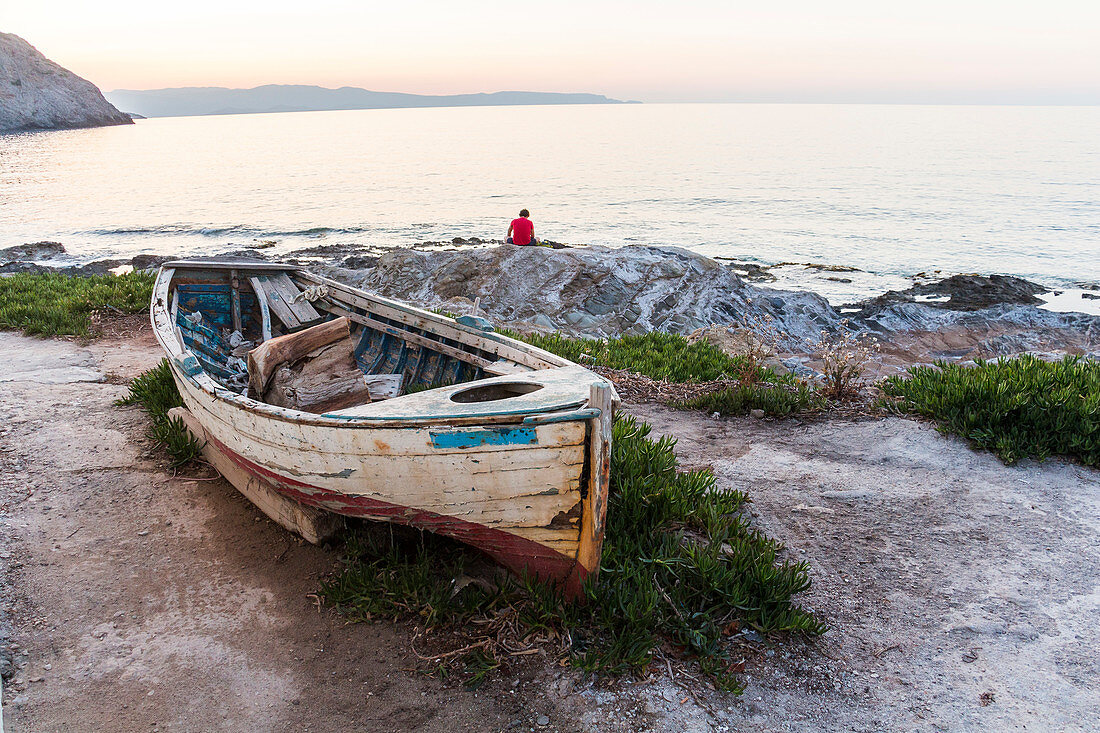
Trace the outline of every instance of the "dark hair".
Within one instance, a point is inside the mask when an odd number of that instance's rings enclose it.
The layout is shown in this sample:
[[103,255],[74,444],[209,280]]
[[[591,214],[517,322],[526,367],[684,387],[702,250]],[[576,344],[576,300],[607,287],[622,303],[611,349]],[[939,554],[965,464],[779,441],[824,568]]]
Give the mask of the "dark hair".
[[526,209],[522,209],[519,213],[520,217],[524,217],[525,218],[530,216],[529,211]]

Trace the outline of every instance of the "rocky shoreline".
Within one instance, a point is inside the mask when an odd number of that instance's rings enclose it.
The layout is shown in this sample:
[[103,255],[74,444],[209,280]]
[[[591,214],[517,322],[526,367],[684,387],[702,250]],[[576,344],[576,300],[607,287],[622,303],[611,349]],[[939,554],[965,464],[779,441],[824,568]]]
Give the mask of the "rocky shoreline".
[[[1041,285],[1012,276],[955,275],[837,307],[816,293],[767,287],[768,268],[711,258],[677,247],[517,247],[472,239],[385,250],[352,250],[340,245],[326,245],[294,251],[277,259],[303,265],[334,279],[386,296],[457,313],[471,312],[476,302],[482,313],[500,325],[527,331],[558,331],[571,335],[597,338],[659,330],[686,335],[717,324],[762,333],[783,357],[810,356],[823,331],[833,334],[844,328],[873,335],[882,342],[881,363],[886,369],[941,359],[963,360],[1035,353],[1046,355],[1077,354],[1100,358],[1100,316],[1047,310],[1038,296],[1050,292]],[[110,272],[119,268],[152,269],[172,257],[148,255],[78,264],[58,242],[41,242],[0,250],[0,276],[16,272],[55,271],[80,275]],[[221,255],[265,259],[267,244],[237,250]]]

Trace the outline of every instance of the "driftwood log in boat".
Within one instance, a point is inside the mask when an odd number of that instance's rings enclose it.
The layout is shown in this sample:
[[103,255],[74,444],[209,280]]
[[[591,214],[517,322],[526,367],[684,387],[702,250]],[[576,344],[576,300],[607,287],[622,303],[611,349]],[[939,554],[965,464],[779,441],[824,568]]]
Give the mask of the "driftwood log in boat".
[[268,385],[273,375],[280,365],[295,362],[320,349],[339,340],[350,339],[350,321],[346,318],[337,318],[330,321],[290,334],[267,340],[248,353],[249,393],[255,398],[260,398],[266,393]]
[[[348,318],[339,319],[266,342],[250,352],[250,376],[255,375],[254,383],[250,378],[250,387],[256,391],[264,383],[263,401],[269,404],[318,414],[369,403],[375,400],[397,397],[401,388],[402,374],[364,374],[356,362],[354,353],[355,343],[350,335]],[[320,347],[303,354],[306,348],[324,343]]]
[[[583,580],[598,572],[608,500],[612,415],[619,398],[607,380],[556,355],[495,332],[482,318],[452,319],[327,280],[291,266],[235,260],[166,262],[157,277],[151,309],[152,321],[188,413],[205,441],[204,452],[227,479],[252,498],[258,485],[306,507],[354,517],[399,523],[445,535],[480,549],[510,569],[560,584],[568,594],[579,594]],[[229,337],[234,329],[260,346],[248,353],[248,394],[241,394],[239,365],[230,361]],[[271,306],[267,285],[277,281],[280,303],[295,304],[308,293],[311,306],[328,321],[308,327],[305,318]],[[345,398],[365,383],[369,399],[342,409],[324,401]],[[293,391],[294,407],[270,404],[280,389],[285,397]],[[270,339],[270,333],[297,329],[288,335]],[[272,503],[270,493],[254,501]],[[345,377],[356,389],[342,387]]]
[[276,370],[266,391],[264,401],[271,404],[319,414],[369,403],[376,400],[397,397],[401,390],[402,374],[365,375],[354,359],[354,343],[349,337],[312,352],[295,364],[282,364]]

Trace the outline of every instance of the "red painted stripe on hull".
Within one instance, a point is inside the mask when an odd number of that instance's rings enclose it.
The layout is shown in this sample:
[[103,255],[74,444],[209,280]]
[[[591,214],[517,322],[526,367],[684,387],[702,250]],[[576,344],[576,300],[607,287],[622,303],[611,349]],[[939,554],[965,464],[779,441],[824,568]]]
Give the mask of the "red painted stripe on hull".
[[359,496],[353,496],[325,489],[278,474],[242,456],[208,434],[207,440],[232,461],[279,493],[298,502],[348,516],[395,522],[450,537],[481,550],[512,571],[521,574],[526,572],[543,580],[562,583],[564,591],[569,598],[578,596],[589,570],[575,560],[531,540],[503,531],[457,518]]

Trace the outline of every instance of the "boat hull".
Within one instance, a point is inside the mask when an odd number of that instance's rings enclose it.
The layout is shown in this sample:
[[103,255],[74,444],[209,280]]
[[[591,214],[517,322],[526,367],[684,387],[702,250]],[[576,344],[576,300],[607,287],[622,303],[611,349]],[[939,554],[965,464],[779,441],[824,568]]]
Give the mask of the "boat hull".
[[506,530],[497,529],[458,518],[391,503],[367,496],[342,494],[277,474],[228,449],[225,445],[210,438],[210,448],[216,451],[248,475],[287,499],[340,515],[396,523],[449,537],[480,550],[514,572],[560,584],[567,595],[577,596],[589,571],[577,562],[573,554],[552,549],[545,544],[521,537]]
[[[577,596],[585,578],[598,572],[608,494],[612,410],[618,399],[612,387],[596,375],[570,363],[550,364],[552,354],[533,353],[531,363],[547,363],[518,377],[497,377],[372,404],[364,408],[317,415],[266,404],[223,388],[208,376],[175,330],[175,316],[169,308],[172,270],[165,268],[158,279],[151,311],[153,323],[195,432],[224,476],[248,497],[256,486],[290,501],[342,515],[403,524],[451,537],[481,550],[515,572],[562,584],[568,596]],[[432,326],[433,314],[404,307],[417,321],[416,328],[434,327],[460,342],[467,334],[452,322]],[[495,338],[519,356],[525,344],[480,332],[467,335],[484,352]],[[483,404],[462,399],[478,385],[489,401]],[[533,385],[503,396],[489,393],[497,388]],[[370,302],[364,293],[352,305]]]
[[575,595],[590,570],[578,561],[583,510],[582,489],[589,449],[587,420],[532,426],[433,426],[396,428],[305,425],[252,413],[198,389],[185,375],[176,373],[176,381],[187,408],[204,430],[203,438],[224,457],[286,498],[342,515],[397,523],[448,536],[483,551],[509,569],[563,584],[568,595]]

